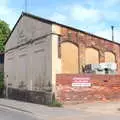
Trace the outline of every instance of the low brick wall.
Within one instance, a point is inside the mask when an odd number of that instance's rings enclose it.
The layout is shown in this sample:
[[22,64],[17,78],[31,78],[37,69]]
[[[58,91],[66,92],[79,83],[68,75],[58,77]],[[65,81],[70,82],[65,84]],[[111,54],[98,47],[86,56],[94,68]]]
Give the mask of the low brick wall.
[[52,100],[52,92],[38,91],[39,92],[35,91],[23,90],[12,88],[8,88],[8,97],[9,99],[13,99],[23,101],[30,102],[38,104],[47,104],[45,105],[51,104]]
[[[104,101],[119,100],[120,98],[120,75],[89,75],[71,74],[58,74],[56,75],[57,83],[57,87],[56,85],[57,93],[56,91],[57,98],[60,102],[67,103],[67,102],[72,103],[76,102],[78,103],[87,102],[100,101]],[[76,87],[72,86],[72,82],[75,77],[78,78],[90,78],[91,87],[82,87],[78,86]]]

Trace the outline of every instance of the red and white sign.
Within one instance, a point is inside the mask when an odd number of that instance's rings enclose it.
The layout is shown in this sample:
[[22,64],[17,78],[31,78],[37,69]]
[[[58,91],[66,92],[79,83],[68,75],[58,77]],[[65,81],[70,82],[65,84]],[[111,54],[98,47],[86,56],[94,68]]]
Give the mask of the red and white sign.
[[91,81],[90,77],[74,77],[72,80],[72,86],[77,87],[75,86],[80,87],[78,86],[83,87],[90,87],[91,85]]

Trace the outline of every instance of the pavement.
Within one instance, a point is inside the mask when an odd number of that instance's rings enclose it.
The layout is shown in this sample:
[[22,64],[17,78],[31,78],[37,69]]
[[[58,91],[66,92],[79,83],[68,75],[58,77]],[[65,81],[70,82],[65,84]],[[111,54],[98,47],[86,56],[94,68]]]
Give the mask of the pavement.
[[62,108],[50,107],[42,105],[30,103],[22,102],[14,100],[2,99],[0,99],[0,107],[17,111],[21,111],[23,113],[27,115],[31,115],[39,120],[102,120],[100,119],[105,120],[107,119],[112,120],[120,120],[120,101],[116,102],[109,102],[105,103],[101,102],[88,103],[72,105],[64,105],[64,107]]

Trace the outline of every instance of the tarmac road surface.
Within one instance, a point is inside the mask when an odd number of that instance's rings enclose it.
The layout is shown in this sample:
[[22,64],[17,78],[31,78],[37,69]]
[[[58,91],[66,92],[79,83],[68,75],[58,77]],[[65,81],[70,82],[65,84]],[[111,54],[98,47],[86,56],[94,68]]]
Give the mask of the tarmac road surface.
[[[0,120],[38,120],[38,119],[31,115],[27,113],[16,111],[15,111],[1,107],[0,108]],[[40,119],[39,118],[39,120],[40,120]]]
[[29,103],[17,101],[16,100],[0,99],[0,120],[108,120],[120,120],[120,101],[103,103],[105,102],[88,103],[72,105],[64,105],[64,107],[63,108],[49,107],[42,105]]

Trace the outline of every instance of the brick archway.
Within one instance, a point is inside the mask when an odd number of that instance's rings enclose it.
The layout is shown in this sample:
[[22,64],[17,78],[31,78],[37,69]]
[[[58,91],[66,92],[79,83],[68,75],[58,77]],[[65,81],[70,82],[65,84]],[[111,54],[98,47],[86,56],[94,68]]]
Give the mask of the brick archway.
[[65,42],[61,43],[61,55],[62,69],[62,73],[78,73],[79,71],[78,65],[79,67],[78,62],[78,57],[79,59],[78,54],[78,49],[77,45],[76,45],[71,42]]
[[105,62],[116,62],[116,57],[114,53],[112,52],[106,51],[108,52],[103,53],[105,54]]
[[99,51],[97,49],[93,48],[86,48],[85,53],[85,64],[95,64],[99,63]]

